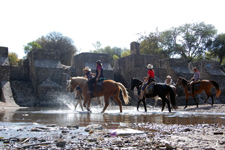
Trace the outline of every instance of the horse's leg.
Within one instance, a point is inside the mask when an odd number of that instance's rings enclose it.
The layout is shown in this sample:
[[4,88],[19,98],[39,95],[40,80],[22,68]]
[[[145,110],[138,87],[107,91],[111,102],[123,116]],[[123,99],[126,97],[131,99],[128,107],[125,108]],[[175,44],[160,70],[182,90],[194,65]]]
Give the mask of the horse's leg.
[[101,102],[100,97],[97,97],[98,103],[98,105],[101,105]]
[[157,97],[154,97],[155,102],[154,107],[156,107],[158,99]]
[[79,102],[78,100],[75,106],[75,111],[77,107],[77,106],[79,103]]
[[147,112],[146,103],[145,97],[144,97],[142,102],[143,102],[144,107],[145,111],[146,112]]
[[193,97],[196,103],[198,109],[198,103],[195,97],[195,95],[191,96]]
[[[114,95],[113,97],[118,104],[120,109],[120,113],[122,113],[122,103],[120,99],[119,100],[119,95]],[[110,97],[110,99],[112,103],[112,99]],[[111,103],[110,102],[110,104],[111,104]]]
[[92,99],[90,98],[88,101],[88,107],[87,108],[89,112],[93,112],[90,110],[90,107]]
[[[171,112],[170,101],[166,98],[164,98],[164,102],[165,100],[164,104],[166,101],[168,108],[169,112]],[[163,111],[163,110],[162,109],[162,111]]]
[[209,97],[209,95],[207,95],[207,97],[204,102],[205,105]]
[[170,102],[166,97],[165,95],[165,97],[161,97],[162,99],[162,112],[164,110],[165,104],[167,104],[169,112],[171,112]]
[[184,110],[187,106],[188,101],[189,97],[188,93],[187,95],[186,93],[186,104],[184,108]]
[[108,106],[109,104],[109,100],[108,102],[109,98],[108,96],[104,96],[105,105],[101,113],[105,113],[104,112]]
[[79,98],[80,108],[81,106],[82,111],[84,111],[82,104],[82,100],[83,99]]
[[141,103],[143,99],[140,99],[138,102],[137,107],[137,111],[140,111],[138,110],[139,108],[140,101]]
[[212,95],[211,93],[212,105],[213,107],[214,101],[214,100]]
[[211,93],[212,92],[206,92],[205,90],[205,92],[207,96],[207,97],[204,103],[206,103],[209,97],[211,97],[212,101],[212,107],[214,103],[214,101],[213,97]]

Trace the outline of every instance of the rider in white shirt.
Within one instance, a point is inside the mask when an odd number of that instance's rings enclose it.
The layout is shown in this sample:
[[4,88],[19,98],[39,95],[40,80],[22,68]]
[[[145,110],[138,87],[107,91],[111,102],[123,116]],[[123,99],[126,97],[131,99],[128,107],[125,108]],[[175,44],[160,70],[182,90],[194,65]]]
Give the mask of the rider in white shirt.
[[164,81],[165,84],[174,85],[175,87],[175,84],[172,79],[170,75],[169,74],[166,78],[165,83]]

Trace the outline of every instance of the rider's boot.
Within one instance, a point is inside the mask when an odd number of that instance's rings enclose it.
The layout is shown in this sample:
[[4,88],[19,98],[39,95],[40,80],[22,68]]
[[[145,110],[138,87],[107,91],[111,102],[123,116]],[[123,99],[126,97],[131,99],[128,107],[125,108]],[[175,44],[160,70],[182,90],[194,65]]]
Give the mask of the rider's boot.
[[187,92],[190,94],[192,94],[192,84],[190,87],[190,91]]
[[144,93],[144,91],[142,89],[139,97],[139,99],[143,99]]

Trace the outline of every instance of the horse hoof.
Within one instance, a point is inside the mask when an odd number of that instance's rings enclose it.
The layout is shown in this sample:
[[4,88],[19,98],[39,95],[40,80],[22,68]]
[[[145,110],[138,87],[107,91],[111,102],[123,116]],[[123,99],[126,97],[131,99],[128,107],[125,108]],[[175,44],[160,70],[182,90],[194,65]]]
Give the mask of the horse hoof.
[[185,106],[184,108],[185,110],[187,106]]

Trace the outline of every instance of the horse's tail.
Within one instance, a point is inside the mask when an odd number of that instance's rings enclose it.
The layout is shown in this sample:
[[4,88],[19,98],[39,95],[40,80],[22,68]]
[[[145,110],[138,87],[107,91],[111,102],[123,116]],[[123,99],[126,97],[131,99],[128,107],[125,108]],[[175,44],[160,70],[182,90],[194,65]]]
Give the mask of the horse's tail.
[[167,88],[170,94],[170,101],[172,105],[173,109],[177,109],[176,99],[175,98],[175,94],[173,88],[172,88],[168,85],[167,84]]
[[122,91],[122,93],[125,104],[128,104],[129,102],[129,98],[131,97],[128,96],[128,92],[122,83],[116,82],[116,83],[118,86]]
[[211,84],[212,83],[216,90],[216,97],[218,98],[221,93],[221,88],[220,90],[219,85],[216,81],[210,80]]

